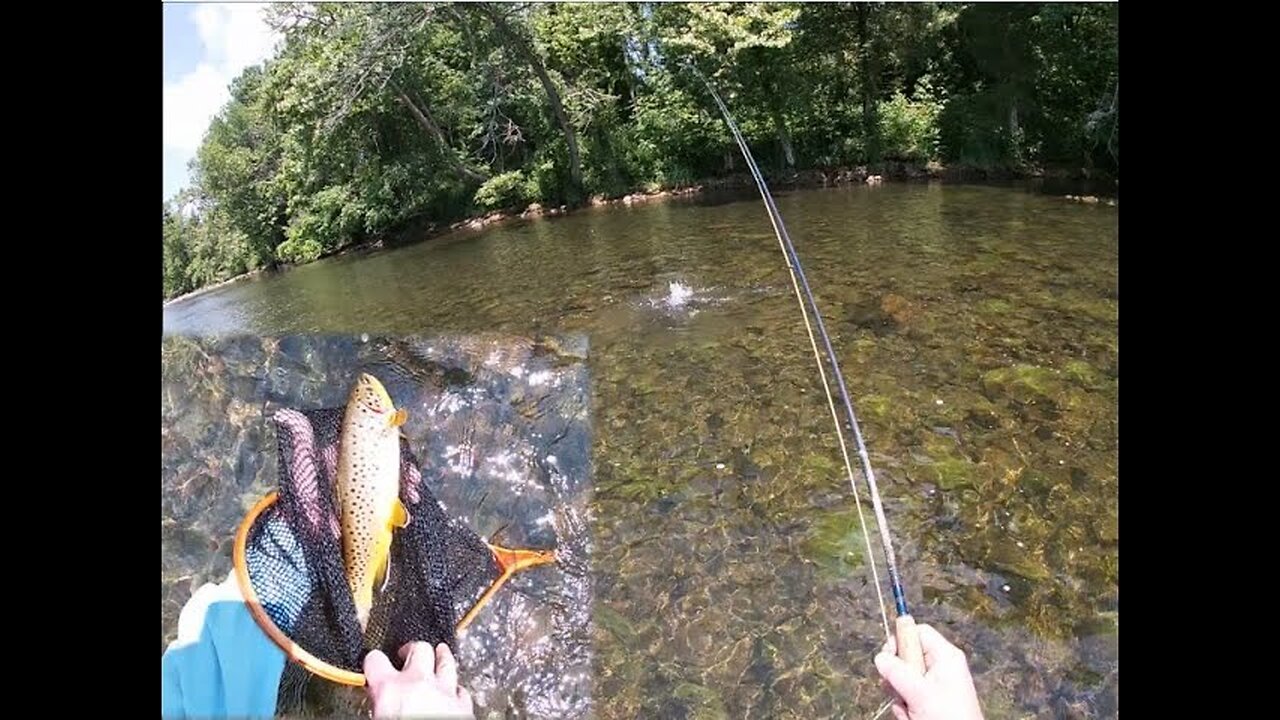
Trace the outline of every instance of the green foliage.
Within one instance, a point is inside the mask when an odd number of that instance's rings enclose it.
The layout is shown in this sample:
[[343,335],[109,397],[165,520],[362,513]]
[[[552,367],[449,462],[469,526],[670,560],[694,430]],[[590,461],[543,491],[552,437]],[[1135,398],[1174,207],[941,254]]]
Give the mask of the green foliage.
[[939,133],[943,156],[946,162],[986,169],[994,169],[1008,164],[1015,155],[1014,138],[1010,135],[1007,123],[1007,107],[998,93],[989,89],[971,94],[952,98],[939,118]]
[[635,107],[635,139],[638,146],[629,150],[634,170],[640,177],[658,180],[668,177],[675,171],[713,171],[719,167],[725,151],[731,148],[731,138],[721,119],[707,111],[690,92],[675,87],[675,79],[666,73],[653,77],[653,84],[665,90],[642,96]]
[[286,230],[286,240],[276,249],[280,259],[285,262],[298,263],[314,260],[323,254],[341,247],[345,241],[361,229],[361,208],[346,186],[340,185],[326,188],[306,197],[299,208],[291,208],[293,216]]
[[877,114],[880,122],[884,156],[889,159],[923,162],[936,159],[939,152],[939,139],[938,120],[943,108],[943,102],[932,99],[929,95],[930,88],[927,80],[922,80],[916,93],[917,100],[909,99],[899,90],[889,100],[881,102]]
[[515,170],[494,176],[485,182],[476,192],[474,198],[475,204],[483,210],[512,209],[525,205],[529,187],[523,172]]
[[226,214],[214,208],[203,207],[193,194],[183,193],[174,202],[166,204],[164,216],[164,295],[169,297],[223,281],[258,267],[247,236],[234,226]]
[[[325,3],[272,5],[270,13],[286,40],[276,56],[233,81],[230,101],[212,122],[195,160],[193,187],[165,205],[163,291],[167,298],[258,268],[306,261],[397,231],[419,218],[445,223],[476,211],[574,203],[596,193],[615,196],[745,171],[737,148],[701,82],[681,65],[686,59],[714,80],[766,173],[897,160],[1014,169],[1053,166],[1118,174],[1118,12],[1115,4],[1015,3],[537,3],[531,4]],[[553,93],[562,105],[565,121],[550,107]]]
[[187,272],[190,261],[188,245],[184,240],[183,230],[180,216],[166,203],[163,220],[163,296],[168,297],[190,291],[193,287]]
[[570,182],[569,174],[562,162],[557,162],[557,158],[562,158],[565,151],[563,141],[552,140],[548,145],[539,149],[529,166],[529,179],[526,189],[526,196],[532,200],[537,200],[546,205],[559,205],[567,201]]

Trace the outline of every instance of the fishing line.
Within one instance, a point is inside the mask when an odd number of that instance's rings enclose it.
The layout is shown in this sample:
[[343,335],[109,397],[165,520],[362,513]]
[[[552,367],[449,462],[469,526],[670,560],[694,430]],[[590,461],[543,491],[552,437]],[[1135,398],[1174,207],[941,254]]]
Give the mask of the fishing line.
[[821,378],[836,429],[840,447],[857,507],[870,562],[886,637],[892,638],[880,583],[851,463],[830,387],[804,300],[808,300],[827,354],[856,444],[862,470],[869,488],[897,613],[899,619],[909,619],[909,613],[878,489],[865,445],[834,350],[796,251],[761,173],[733,117],[708,79],[687,60],[684,65],[693,71],[703,82],[722,113],[741,151],[759,190],[785,258],[818,366]]

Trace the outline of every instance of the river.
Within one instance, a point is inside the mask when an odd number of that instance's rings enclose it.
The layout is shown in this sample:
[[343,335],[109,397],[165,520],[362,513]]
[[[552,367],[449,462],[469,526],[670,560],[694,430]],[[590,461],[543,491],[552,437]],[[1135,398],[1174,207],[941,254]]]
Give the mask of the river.
[[[857,513],[790,278],[758,196],[712,195],[514,222],[381,251],[352,253],[183,299],[164,307],[165,333],[205,336],[327,334],[432,336],[474,333],[585,338],[591,402],[591,715],[598,717],[869,717],[884,701],[871,658],[885,638]],[[883,496],[909,601],[918,617],[966,648],[988,717],[1114,716],[1118,705],[1118,210],[1006,186],[894,184],[777,192],[776,197],[837,350]]]

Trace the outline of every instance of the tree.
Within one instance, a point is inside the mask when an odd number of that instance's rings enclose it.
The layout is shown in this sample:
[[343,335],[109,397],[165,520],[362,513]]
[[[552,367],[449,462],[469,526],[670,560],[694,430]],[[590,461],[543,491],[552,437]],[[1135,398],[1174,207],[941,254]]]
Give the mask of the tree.
[[[690,3],[657,6],[653,12],[657,40],[668,60],[690,62],[715,83],[734,113],[745,135],[758,137],[764,127],[776,140],[786,167],[795,166],[795,155],[785,118],[786,99],[783,89],[789,81],[789,58],[787,51],[801,7],[793,4],[749,3]],[[696,83],[694,94],[709,104],[699,81],[689,78],[686,83]]]
[[560,94],[543,61],[535,50],[517,13],[522,9],[518,7],[513,11],[499,8],[487,3],[476,3],[464,5],[487,17],[501,35],[505,38],[535,73],[545,92],[552,111],[563,133],[568,152],[571,187],[570,194],[572,200],[581,200],[583,188],[581,162],[576,133],[564,109]]
[[488,178],[488,173],[470,167],[459,158],[445,131],[437,121],[431,107],[401,76],[432,63],[427,48],[443,17],[439,7],[429,4],[370,3],[366,4],[323,5],[319,15],[305,6],[285,7],[275,20],[277,28],[293,30],[299,42],[310,42],[315,49],[312,60],[327,77],[321,87],[327,94],[327,111],[320,123],[321,132],[328,134],[337,126],[385,98],[387,93],[406,110],[440,150],[441,155],[464,181],[479,183]]

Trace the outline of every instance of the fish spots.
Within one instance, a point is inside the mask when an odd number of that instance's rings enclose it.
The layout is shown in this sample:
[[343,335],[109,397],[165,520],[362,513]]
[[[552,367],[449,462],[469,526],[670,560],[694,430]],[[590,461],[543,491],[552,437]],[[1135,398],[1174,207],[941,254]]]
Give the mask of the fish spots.
[[380,561],[374,556],[386,550],[387,533],[391,532],[389,516],[399,491],[400,478],[403,473],[399,433],[389,421],[388,413],[395,411],[376,380],[362,380],[349,402],[342,432],[337,475],[343,491],[338,496],[342,503],[342,529],[347,555],[348,580],[362,602],[366,602],[371,582],[376,582]]

